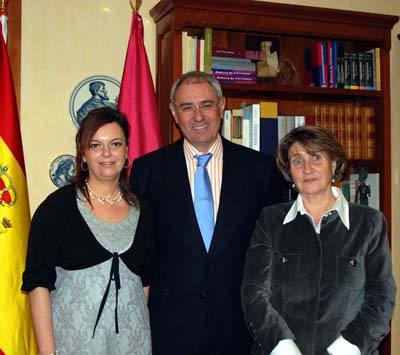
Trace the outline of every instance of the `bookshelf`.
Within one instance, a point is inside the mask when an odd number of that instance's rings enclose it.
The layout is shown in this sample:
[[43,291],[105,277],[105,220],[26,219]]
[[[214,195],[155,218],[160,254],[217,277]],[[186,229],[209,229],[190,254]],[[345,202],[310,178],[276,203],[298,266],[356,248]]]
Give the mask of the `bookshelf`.
[[[380,208],[387,219],[389,236],[391,232],[391,192],[390,89],[390,64],[391,30],[399,18],[395,16],[294,5],[244,0],[162,0],[149,11],[156,25],[157,45],[157,64],[156,85],[164,145],[181,137],[169,113],[169,93],[172,83],[182,74],[182,31],[192,35],[207,27],[213,28],[212,42],[214,47],[245,50],[246,36],[261,36],[278,38],[280,49],[280,64],[286,60],[292,65],[296,72],[295,80],[287,80],[281,83],[261,83],[253,84],[225,83],[221,84],[229,109],[240,107],[244,100],[248,104],[264,101],[277,101],[279,115],[303,115],[305,109],[316,104],[329,104],[346,103],[374,107],[376,119],[375,145],[377,154],[374,159],[350,159],[347,175],[354,174],[356,165],[366,165],[370,173],[379,174]],[[353,90],[341,88],[328,88],[312,87],[305,84],[305,68],[304,49],[317,41],[339,41],[348,51],[363,52],[375,48],[380,48],[380,70],[381,90]],[[382,345],[381,352],[390,355],[390,339]]]
[[[237,108],[244,101],[248,104],[260,101],[277,101],[279,114],[286,115],[304,114],[305,109],[316,104],[355,103],[374,107],[376,114],[376,160],[349,160],[350,167],[360,164],[367,165],[371,172],[380,174],[381,209],[390,223],[391,200],[390,163],[390,63],[391,29],[398,20],[398,16],[392,16],[321,8],[244,0],[195,1],[191,0],[161,0],[150,12],[156,24],[157,42],[157,71],[156,88],[161,117],[161,125],[164,144],[171,143],[181,136],[170,116],[169,109],[169,93],[171,85],[182,74],[182,31],[192,35],[207,27],[213,28],[213,46],[221,48],[244,49],[246,36],[262,36],[278,38],[280,47],[280,62],[288,60],[296,70],[296,80],[282,84],[260,83],[254,84],[222,83],[223,92],[227,99],[227,108]],[[349,51],[365,51],[379,46],[381,54],[380,62],[381,90],[352,90],[341,88],[325,88],[306,86],[305,81],[305,72],[304,49],[317,40],[338,41]]]

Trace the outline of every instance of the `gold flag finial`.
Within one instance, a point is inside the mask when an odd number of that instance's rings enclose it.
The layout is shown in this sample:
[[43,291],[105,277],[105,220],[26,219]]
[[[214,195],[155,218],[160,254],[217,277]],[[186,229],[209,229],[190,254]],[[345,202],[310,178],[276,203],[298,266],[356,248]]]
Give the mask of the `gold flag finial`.
[[140,5],[141,7],[142,0],[130,0],[130,4],[131,4],[132,11],[139,11]]
[[0,5],[0,10],[4,11],[4,9],[5,11],[9,0],[1,0]]

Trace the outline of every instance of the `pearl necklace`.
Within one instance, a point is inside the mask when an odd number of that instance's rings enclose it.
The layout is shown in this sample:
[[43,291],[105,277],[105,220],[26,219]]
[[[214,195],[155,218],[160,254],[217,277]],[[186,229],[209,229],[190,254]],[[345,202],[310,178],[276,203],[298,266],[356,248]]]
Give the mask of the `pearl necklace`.
[[106,203],[112,205],[122,200],[122,194],[121,189],[117,194],[117,195],[111,198],[107,198],[98,194],[92,190],[87,180],[86,179],[85,184],[89,193],[90,199],[94,199],[98,201],[99,203],[104,204]]

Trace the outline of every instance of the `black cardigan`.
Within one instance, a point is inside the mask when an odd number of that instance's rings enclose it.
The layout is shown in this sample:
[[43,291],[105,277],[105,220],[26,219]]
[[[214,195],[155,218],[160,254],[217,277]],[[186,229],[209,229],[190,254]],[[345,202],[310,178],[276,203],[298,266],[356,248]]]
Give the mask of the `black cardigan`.
[[[67,270],[76,270],[91,267],[112,258],[113,254],[102,247],[95,238],[79,211],[76,199],[75,185],[67,185],[50,194],[40,205],[33,216],[29,237],[26,267],[23,276],[23,284],[21,290],[30,292],[37,287],[44,287],[50,290],[55,290],[56,272],[55,267],[59,266]],[[154,222],[152,212],[146,201],[140,199],[140,215],[134,241],[131,247],[125,252],[119,255],[120,258],[132,272],[140,276],[145,287],[150,283],[153,243],[153,227]]]

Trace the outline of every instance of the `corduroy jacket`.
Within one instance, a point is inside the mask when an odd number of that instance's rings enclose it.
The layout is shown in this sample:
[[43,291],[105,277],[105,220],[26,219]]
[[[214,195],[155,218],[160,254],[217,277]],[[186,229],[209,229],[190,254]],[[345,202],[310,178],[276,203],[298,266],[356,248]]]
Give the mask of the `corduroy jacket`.
[[376,354],[379,343],[389,331],[390,321],[394,307],[396,288],[392,274],[392,265],[384,216],[380,212],[370,207],[349,203],[350,230],[344,226],[337,212],[333,211],[322,220],[320,234],[317,234],[309,217],[299,213],[293,221],[283,225],[283,221],[291,206],[291,203],[264,208],[259,218],[247,255],[242,290],[242,304],[246,322],[254,340],[253,354],[268,355],[282,339],[293,339],[303,355],[325,355],[330,344],[341,335],[347,340],[358,347],[362,354]]

